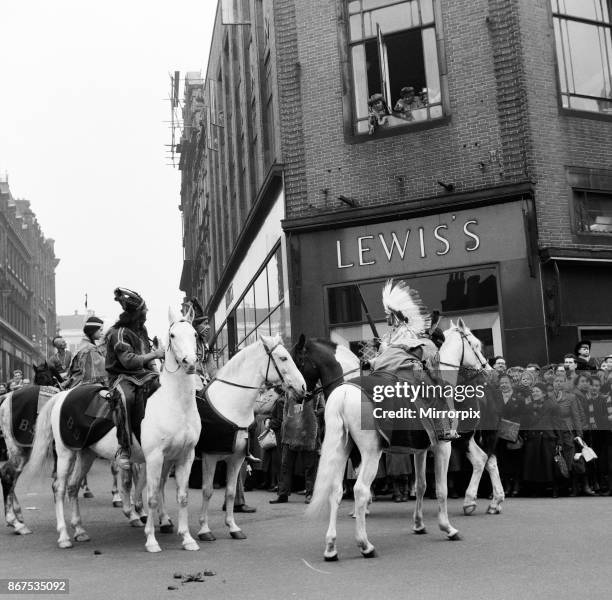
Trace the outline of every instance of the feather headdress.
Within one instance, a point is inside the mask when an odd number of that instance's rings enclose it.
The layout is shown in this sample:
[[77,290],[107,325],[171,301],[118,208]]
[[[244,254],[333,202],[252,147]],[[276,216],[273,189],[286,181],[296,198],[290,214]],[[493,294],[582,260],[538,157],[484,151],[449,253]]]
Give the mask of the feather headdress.
[[395,316],[401,323],[405,323],[411,330],[417,334],[423,333],[429,329],[431,325],[431,317],[428,310],[424,305],[419,294],[416,290],[410,288],[408,284],[403,281],[399,281],[394,285],[393,280],[389,279],[383,289],[382,296],[383,304],[386,314]]

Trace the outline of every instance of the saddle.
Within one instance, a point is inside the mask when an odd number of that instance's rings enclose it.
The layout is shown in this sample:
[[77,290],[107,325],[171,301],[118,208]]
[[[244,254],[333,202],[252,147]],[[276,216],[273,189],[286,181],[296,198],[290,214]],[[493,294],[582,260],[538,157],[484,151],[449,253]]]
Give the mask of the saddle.
[[22,447],[31,447],[33,443],[36,419],[38,415],[48,400],[54,395],[58,393],[59,389],[49,386],[29,385],[13,391],[10,403],[10,420],[12,433],[16,443]]
[[60,413],[60,433],[62,441],[67,447],[74,449],[83,449],[101,440],[115,426],[113,421],[111,408],[107,398],[107,388],[99,384],[89,384],[78,386],[70,390],[63,402]]
[[374,408],[380,408],[381,415],[386,411],[398,411],[402,409],[416,409],[415,403],[402,395],[385,396],[381,401],[374,401],[374,387],[379,386],[394,386],[397,382],[417,385],[422,379],[426,385],[436,383],[423,371],[403,370],[398,373],[392,373],[388,371],[376,371],[367,376],[356,378],[344,383],[357,387],[362,393],[361,428],[376,430],[381,437],[384,448],[394,447],[418,449],[427,449],[431,443],[430,439],[419,418],[390,418],[386,416],[374,416]]
[[196,393],[196,403],[200,418],[202,427],[200,437],[195,449],[197,457],[203,454],[217,454],[224,455],[233,453],[238,439],[239,434],[242,430],[247,437],[247,454],[249,453],[248,444],[248,436],[247,431],[226,418],[217,411],[210,402],[207,390]]

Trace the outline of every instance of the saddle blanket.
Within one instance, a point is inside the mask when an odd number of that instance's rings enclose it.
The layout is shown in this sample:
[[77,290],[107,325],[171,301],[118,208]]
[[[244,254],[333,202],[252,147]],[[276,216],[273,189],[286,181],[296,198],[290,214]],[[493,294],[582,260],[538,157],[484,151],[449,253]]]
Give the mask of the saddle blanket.
[[113,421],[111,408],[105,394],[107,388],[99,384],[80,385],[70,391],[63,402],[60,412],[60,431],[62,442],[68,447],[75,449],[81,449],[92,445],[100,440],[115,426]]
[[[421,382],[435,384],[424,371],[402,371],[402,376],[386,371],[375,371],[369,375],[360,377],[344,383],[347,385],[353,385],[362,391],[361,429],[366,430],[377,430],[383,441],[383,446],[387,448],[392,447],[418,449],[427,449],[431,444],[430,438],[423,426],[420,418],[416,417],[392,418],[389,414],[400,414],[407,409],[415,409],[415,404],[405,394],[387,395],[380,397],[377,393],[374,401],[375,387],[382,386],[388,390],[390,386],[395,386],[396,382],[403,383],[417,384]],[[419,402],[420,406],[432,403],[432,398]]]
[[10,407],[10,419],[13,436],[17,444],[22,447],[31,447],[33,442],[36,420],[38,415],[46,403],[51,397],[60,391],[56,388],[48,386],[28,385],[12,392]]
[[196,402],[202,426],[200,437],[195,449],[196,455],[201,457],[201,454],[232,454],[235,449],[237,441],[240,435],[247,438],[247,455],[249,451],[248,446],[248,431],[243,428],[239,428],[236,424],[228,420],[216,410],[210,402],[207,390],[196,392]]

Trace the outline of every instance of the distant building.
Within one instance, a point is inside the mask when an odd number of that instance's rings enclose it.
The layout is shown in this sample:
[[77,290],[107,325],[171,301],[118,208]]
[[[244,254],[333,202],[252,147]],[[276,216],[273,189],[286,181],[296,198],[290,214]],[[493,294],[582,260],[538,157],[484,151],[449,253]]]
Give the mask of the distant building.
[[28,201],[13,198],[6,178],[0,178],[0,382],[10,378],[14,369],[23,369],[25,378],[32,377],[31,364],[42,362],[48,355],[56,329],[55,294],[55,268],[59,262],[54,253],[54,240],[45,238]]
[[72,315],[57,315],[58,335],[64,338],[67,344],[67,349],[71,351],[74,355],[84,335],[83,328],[86,319],[92,316],[97,316],[93,310],[89,310],[85,313],[81,315],[76,309]]

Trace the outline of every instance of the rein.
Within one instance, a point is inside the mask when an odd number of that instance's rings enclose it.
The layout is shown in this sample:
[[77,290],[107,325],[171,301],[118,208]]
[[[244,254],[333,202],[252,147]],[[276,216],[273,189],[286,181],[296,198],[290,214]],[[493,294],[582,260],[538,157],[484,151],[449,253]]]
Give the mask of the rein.
[[[462,351],[461,358],[459,364],[453,364],[438,360],[438,364],[447,366],[459,369],[463,369],[469,371],[474,371],[476,375],[482,371],[486,370],[486,362],[481,361],[480,357],[473,346],[470,341],[464,333],[459,332],[461,336],[462,342]],[[472,351],[474,355],[480,364],[480,368],[465,366],[462,364],[465,356],[465,344],[467,344]]]
[[335,383],[339,381],[343,380],[346,375],[359,371],[361,371],[361,366],[346,372],[335,378],[326,384],[322,384],[311,391],[307,392],[308,395],[313,396],[321,392],[324,392],[326,388]]

